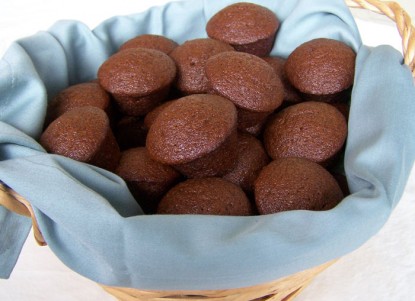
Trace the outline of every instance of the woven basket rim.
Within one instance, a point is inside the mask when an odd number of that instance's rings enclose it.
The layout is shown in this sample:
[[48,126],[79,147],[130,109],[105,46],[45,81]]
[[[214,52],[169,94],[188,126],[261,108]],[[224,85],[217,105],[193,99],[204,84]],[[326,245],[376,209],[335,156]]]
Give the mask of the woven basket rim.
[[409,66],[413,76],[415,79],[415,29],[410,16],[398,3],[393,1],[373,0],[345,0],[345,2],[349,8],[365,9],[386,16],[394,22],[402,40],[402,51],[404,58],[404,63]]

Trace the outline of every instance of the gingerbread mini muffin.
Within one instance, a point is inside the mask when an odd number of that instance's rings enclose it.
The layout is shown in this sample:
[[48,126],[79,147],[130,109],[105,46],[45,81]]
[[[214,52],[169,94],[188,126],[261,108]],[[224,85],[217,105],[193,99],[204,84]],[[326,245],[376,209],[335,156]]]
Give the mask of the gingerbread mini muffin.
[[95,106],[105,111],[110,116],[112,115],[110,95],[96,82],[86,82],[73,85],[63,90],[56,95],[49,104],[46,119],[46,124],[48,124],[67,111],[76,107],[89,106]]
[[208,80],[207,79],[204,71],[206,62],[210,57],[219,53],[227,51],[235,51],[230,45],[220,41],[208,38],[202,38],[198,39],[190,40],[179,46],[169,54],[176,63],[178,70],[176,86],[182,93],[187,94],[205,93],[209,92]]
[[277,75],[281,80],[283,84],[284,88],[284,101],[288,104],[298,103],[303,101],[303,100],[300,94],[291,84],[287,78],[285,74],[285,70],[284,69],[286,61],[284,58],[275,56],[269,56],[267,57],[263,57],[264,60],[273,67],[273,68]]
[[143,48],[154,49],[162,52],[168,54],[179,45],[176,42],[164,36],[152,34],[142,34],[131,39],[127,41],[120,46],[119,51],[132,48]]
[[166,54],[158,50],[142,48],[133,48],[118,52],[107,59],[100,67],[98,71],[98,79],[101,86],[107,91],[113,95],[121,112],[127,115],[134,116],[139,116],[144,115],[164,100],[165,100],[176,75],[176,66],[173,60]]
[[207,23],[206,30],[209,37],[226,42],[234,47],[238,51],[245,52],[259,56],[266,56],[270,53],[274,43],[276,34],[280,24],[279,20],[273,12],[267,8],[253,3],[236,3],[226,7],[214,15]]
[[285,72],[290,83],[297,89],[309,100],[316,100],[328,102],[332,102],[342,100],[349,95],[349,90],[353,84],[354,76],[356,54],[353,49],[344,43],[333,39],[319,38],[302,44],[295,49],[289,56],[285,65]]
[[258,210],[260,214],[269,214],[291,210],[324,210],[331,209],[343,199],[343,193],[333,176],[324,168],[318,164],[306,159],[300,158],[282,158],[273,161],[262,169],[254,184],[255,202]]
[[214,93],[225,97],[231,100],[238,108],[238,129],[246,132],[250,128],[257,128],[259,132],[268,115],[282,104],[284,93],[284,89],[281,80],[276,74],[271,66],[259,57],[247,53],[235,52],[223,52],[212,57],[207,61],[205,71],[211,88]]
[[204,94],[194,94],[176,100],[164,109],[154,121],[148,132],[146,143],[150,156],[155,160],[172,166],[188,177],[198,177],[221,176],[228,172],[234,167],[237,156],[237,134],[236,130],[237,120],[237,114],[235,106],[228,100],[220,96]]
[[48,152],[61,155],[83,162],[89,163],[108,170],[113,171],[118,164],[120,156],[120,150],[110,127],[110,123],[106,113],[102,110],[98,108],[89,106],[72,109],[63,114],[51,123],[42,134],[40,138],[40,143]]
[[157,211],[160,214],[193,214],[216,215],[246,216],[252,214],[252,207],[247,197],[240,187],[230,182],[220,178],[202,178],[198,179],[190,179],[178,184],[168,191],[159,204]]
[[148,155],[148,153],[145,147],[135,147],[122,152],[121,155],[120,162],[115,172],[118,175],[125,180],[132,194],[141,206],[144,212],[150,214],[155,213],[158,204],[163,195],[173,186],[178,182],[181,176],[178,172],[171,167],[152,160]]
[[323,165],[327,165],[343,147],[347,134],[347,126],[346,121],[342,113],[330,104],[319,102],[309,101],[290,106],[272,116],[269,121],[264,131],[264,143],[267,153],[274,159],[285,157],[302,157]]
[[236,165],[234,169],[222,177],[225,179],[240,186],[245,192],[250,194],[253,190],[253,184],[259,173],[262,168],[269,163],[270,160],[260,140],[249,134],[245,133],[238,133],[238,157]]

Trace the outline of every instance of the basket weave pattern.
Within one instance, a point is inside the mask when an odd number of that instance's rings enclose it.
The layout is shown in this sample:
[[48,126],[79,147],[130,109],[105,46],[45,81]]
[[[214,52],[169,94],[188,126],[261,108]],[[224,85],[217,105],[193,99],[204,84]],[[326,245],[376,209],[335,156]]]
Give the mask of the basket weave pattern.
[[253,300],[257,301],[262,300],[275,300],[286,301],[290,300],[300,293],[312,279],[311,275],[316,275],[325,269],[333,263],[333,261],[311,269],[303,271],[287,277],[271,282],[254,286],[236,289],[201,291],[145,291],[128,288],[113,287],[103,286],[104,290],[123,301],[141,300],[164,301],[193,300],[207,300],[242,301]]
[[[320,266],[305,270],[289,276],[264,284],[243,288],[223,290],[195,291],[146,291],[129,288],[102,286],[104,290],[114,296],[119,300],[126,301],[133,301],[142,300],[151,301],[209,300],[225,300],[242,301],[253,300],[257,301],[262,300],[267,300],[288,301],[294,299],[307,285],[318,274],[336,261],[331,261]],[[414,78],[415,76],[415,29],[408,13],[396,2],[388,2],[377,0],[345,0],[346,4],[351,8],[357,8],[369,10],[386,16],[396,23],[397,29],[402,39],[402,51],[404,58],[404,63],[409,66]],[[35,238],[39,245],[47,245],[39,228],[32,209],[30,203],[24,198],[4,184],[0,181],[0,204],[12,211],[32,218],[33,229]]]
[[411,17],[409,15],[398,3],[390,1],[368,0],[345,0],[346,4],[351,8],[359,8],[369,10],[373,12],[381,14],[386,16],[396,23],[397,29],[402,39],[402,50],[404,57],[404,63],[409,66],[412,73],[413,77],[415,77],[415,28],[412,23]]

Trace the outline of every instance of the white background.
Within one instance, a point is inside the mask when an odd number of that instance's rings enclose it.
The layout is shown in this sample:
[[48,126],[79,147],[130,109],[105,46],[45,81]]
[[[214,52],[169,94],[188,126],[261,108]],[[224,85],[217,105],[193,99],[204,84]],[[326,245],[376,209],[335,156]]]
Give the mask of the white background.
[[[382,230],[359,249],[339,260],[315,279],[296,300],[301,301],[351,301],[355,300],[398,301],[413,300],[415,295],[415,203],[415,172],[412,172],[410,182],[401,201]],[[46,301],[50,300],[69,301],[109,301],[115,299],[108,295],[96,284],[73,272],[63,265],[48,248],[37,246],[30,234],[14,271],[9,280],[0,280],[0,301]],[[40,30],[47,30],[56,20],[65,19],[81,20],[92,28],[105,19],[115,15],[122,15],[142,11],[151,6],[166,3],[168,0],[134,1],[128,0],[106,1],[88,1],[74,0],[70,1],[42,0],[1,0],[0,5],[0,57],[11,41],[21,37],[31,35]],[[393,24],[385,18],[366,12],[354,12],[365,45],[389,44],[400,50],[401,40]],[[415,0],[398,0],[411,16],[415,19]]]

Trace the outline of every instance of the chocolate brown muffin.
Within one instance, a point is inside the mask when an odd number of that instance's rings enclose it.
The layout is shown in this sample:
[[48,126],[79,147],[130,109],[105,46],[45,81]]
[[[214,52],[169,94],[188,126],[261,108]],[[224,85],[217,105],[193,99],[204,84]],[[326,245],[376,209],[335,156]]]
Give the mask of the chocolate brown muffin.
[[237,156],[237,134],[236,130],[237,114],[235,106],[228,100],[220,96],[204,94],[195,94],[178,99],[164,109],[154,121],[148,132],[146,143],[150,156],[155,160],[165,164],[171,165],[188,177],[198,177],[221,176],[228,172],[234,167]]
[[146,137],[147,135],[148,129],[144,123],[144,119],[142,117],[126,116],[122,116],[117,122],[114,127],[114,134],[121,150],[124,150],[141,146],[145,146]]
[[132,194],[140,205],[145,213],[151,214],[155,213],[158,204],[163,195],[173,186],[178,182],[181,176],[178,172],[171,167],[152,160],[148,155],[148,153],[145,147],[137,147],[122,152],[120,162],[115,172],[119,176],[124,179]]
[[157,50],[142,48],[133,48],[124,50],[116,53],[106,60],[101,66],[98,71],[98,79],[101,86],[107,91],[113,95],[122,113],[132,116],[139,116],[144,115],[166,98],[176,75],[176,66],[173,60],[169,56],[162,52]]
[[284,67],[285,67],[286,59],[285,59],[281,57],[273,56],[269,56],[267,57],[263,57],[264,60],[273,67],[273,68],[277,75],[281,80],[284,87],[284,101],[288,103],[289,104],[298,103],[302,101],[304,101],[303,100],[299,92],[294,88],[286,77]]
[[301,103],[288,107],[271,117],[264,131],[264,144],[268,155],[274,159],[286,157],[300,157],[305,158],[323,165],[327,165],[342,148],[344,144],[347,134],[347,126],[345,118],[336,108],[329,104],[321,102],[314,102],[310,101]]
[[254,185],[255,200],[259,214],[269,214],[291,210],[326,210],[332,207],[343,199],[343,194],[337,182],[329,172],[318,164],[306,159],[300,158],[281,158],[272,162],[262,169]]
[[260,125],[259,130],[264,122],[267,116],[280,106],[283,100],[284,90],[281,80],[279,79],[271,66],[259,57],[247,53],[235,52],[223,52],[212,57],[207,61],[205,71],[211,88],[214,93],[225,97],[231,100],[238,108],[238,128],[242,131]]
[[278,30],[280,23],[275,14],[269,9],[259,5],[251,3],[236,3],[226,7],[214,15],[207,23],[206,30],[209,37],[226,42],[234,47],[238,51],[245,52],[259,56],[266,56],[270,53],[274,43],[277,30]]
[[67,111],[76,107],[89,106],[95,106],[105,111],[110,116],[112,115],[111,108],[111,101],[110,96],[97,82],[87,82],[70,86],[57,94],[48,105],[48,108],[46,120],[46,124],[48,124]]
[[168,54],[179,45],[176,42],[164,36],[152,34],[142,34],[131,39],[127,41],[120,46],[119,51],[127,49],[136,48],[143,48],[154,49],[162,52]]
[[178,70],[176,86],[182,93],[187,94],[205,93],[209,92],[208,80],[207,79],[204,71],[206,62],[212,56],[225,51],[235,51],[230,45],[220,41],[208,38],[202,38],[198,39],[190,40],[179,46],[169,54],[176,63]]
[[269,163],[270,160],[260,140],[249,134],[243,133],[238,133],[238,159],[235,168],[230,172],[223,176],[223,178],[240,186],[246,193],[250,194],[253,190],[253,184],[259,173],[262,168]]
[[102,110],[98,108],[89,106],[72,109],[63,114],[51,123],[42,134],[40,138],[40,143],[48,152],[61,155],[83,162],[89,163],[108,170],[113,171],[118,164],[120,156],[120,151],[110,127],[110,123],[106,113]]
[[303,96],[310,100],[319,100],[329,102],[337,101],[350,93],[348,92],[353,83],[354,77],[355,63],[356,55],[353,49],[348,46],[344,43],[333,39],[319,38],[302,44],[295,49],[289,56],[285,65],[285,72],[290,83],[297,89],[303,93]]
[[248,199],[240,187],[230,182],[220,178],[202,178],[198,179],[190,179],[178,184],[171,189],[167,193],[162,199],[158,207],[157,213],[164,214],[190,214],[221,215],[244,216],[252,215],[252,207]]

